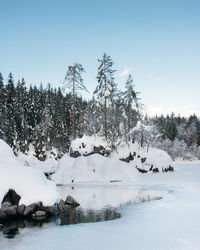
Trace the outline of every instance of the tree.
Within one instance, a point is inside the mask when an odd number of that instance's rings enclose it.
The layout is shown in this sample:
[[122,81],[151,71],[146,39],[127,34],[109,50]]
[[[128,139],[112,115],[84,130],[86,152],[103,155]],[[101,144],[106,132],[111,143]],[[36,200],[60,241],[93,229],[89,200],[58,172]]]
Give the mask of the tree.
[[108,111],[108,104],[112,103],[114,98],[114,94],[116,93],[116,84],[114,83],[114,79],[113,75],[115,71],[116,70],[112,70],[113,62],[110,57],[110,56],[105,55],[107,54],[105,52],[102,59],[98,59],[98,60],[100,64],[98,68],[98,72],[97,77],[98,84],[94,92],[95,98],[96,96],[96,101],[103,107],[104,125],[104,133],[105,139],[107,139],[108,133],[108,119],[107,115]]
[[125,84],[125,91],[123,94],[124,113],[124,117],[125,121],[124,120],[125,132],[125,139],[126,137],[129,141],[130,139],[130,133],[131,129],[135,126],[138,120],[139,113],[138,111],[141,106],[141,104],[139,104],[139,100],[138,96],[139,92],[136,92],[134,89],[133,79],[131,75],[132,74],[130,74]]
[[0,71],[0,138],[2,139],[4,138],[5,122],[5,90],[3,81],[3,77]]
[[83,90],[87,91],[87,90],[83,82],[82,76],[81,75],[84,71],[84,69],[81,64],[77,63],[76,62],[73,66],[69,66],[65,77],[64,84],[64,88],[67,88],[71,90],[72,94],[72,98],[73,116],[73,131],[74,139],[75,139],[77,134],[76,130],[77,124],[76,125],[77,109],[77,91],[79,90]]

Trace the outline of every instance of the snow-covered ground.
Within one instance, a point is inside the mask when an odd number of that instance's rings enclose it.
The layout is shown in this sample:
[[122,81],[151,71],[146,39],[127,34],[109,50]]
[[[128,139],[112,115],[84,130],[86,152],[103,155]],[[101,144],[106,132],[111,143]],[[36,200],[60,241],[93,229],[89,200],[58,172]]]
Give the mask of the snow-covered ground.
[[[50,224],[42,228],[26,229],[19,234],[13,239],[8,239],[0,240],[0,245],[1,249],[14,249],[19,250],[45,249],[52,250],[56,249],[107,250],[112,250],[124,249],[128,250],[151,249],[182,249],[195,250],[200,248],[200,181],[200,164],[189,164],[175,164],[175,172],[171,173],[149,174],[143,175],[136,181],[134,186],[129,187],[122,184],[120,191],[112,194],[113,196],[118,195],[117,199],[123,199],[126,194],[126,190],[132,188],[143,190],[169,191],[164,195],[162,200],[157,200],[143,203],[139,203],[127,205],[118,209],[121,214],[121,218],[111,221],[96,223],[71,225],[69,226],[57,226]],[[105,186],[100,196],[104,193],[106,198]],[[75,186],[74,190],[81,188],[80,186]],[[82,187],[88,193],[87,187]],[[119,183],[116,188],[120,189]]]
[[78,183],[85,182],[89,183],[94,182],[102,182],[100,183],[109,182],[129,181],[134,182],[138,178],[139,174],[135,167],[125,162],[121,161],[117,159],[108,158],[98,154],[94,154],[86,157],[85,156],[81,156],[77,158],[72,158],[67,155],[61,158],[58,163],[58,168],[55,174],[50,178],[57,184],[61,184]]
[[19,203],[20,204],[28,205],[42,201],[44,206],[51,206],[58,202],[60,198],[55,183],[54,183],[46,178],[42,171],[35,168],[29,166],[25,166],[21,163],[20,163],[10,147],[2,140],[0,140],[0,207],[4,197],[10,188],[11,189],[15,190],[17,194],[21,196]]

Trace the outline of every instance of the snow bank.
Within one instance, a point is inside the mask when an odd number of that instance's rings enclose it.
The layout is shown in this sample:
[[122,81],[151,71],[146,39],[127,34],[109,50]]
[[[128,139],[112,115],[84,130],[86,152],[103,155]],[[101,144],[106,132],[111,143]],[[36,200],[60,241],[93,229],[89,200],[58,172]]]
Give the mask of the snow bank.
[[134,157],[133,158],[130,162],[135,166],[136,166],[141,169],[147,170],[148,172],[151,168],[153,164],[153,169],[158,169],[160,173],[161,172],[165,169],[167,169],[173,163],[172,159],[168,153],[162,150],[156,148],[148,147],[150,148],[145,147],[141,147],[136,143],[132,144],[132,143],[128,144],[124,144],[118,147],[116,151],[111,154],[111,158],[112,157],[120,159],[126,159],[130,154]]
[[140,190],[136,189],[131,185],[118,184],[116,185],[111,184],[109,185],[77,185],[70,186],[72,185],[63,185],[58,187],[58,190],[64,200],[66,195],[70,195],[80,202],[80,207],[84,209],[93,209],[98,210],[103,209],[107,207],[117,208],[129,204],[138,203],[151,200],[159,199],[164,196],[168,192],[156,190]]
[[70,158],[69,156],[65,156],[60,159],[58,163],[58,169],[54,175],[52,175],[52,180],[59,184],[77,183],[90,182],[104,182],[127,181],[134,181],[138,176],[137,170],[131,165],[121,161],[117,159],[113,159],[102,156],[98,154],[94,154],[86,157],[82,156],[75,158]]
[[38,160],[38,158],[34,156],[35,152],[34,146],[30,145],[29,150],[26,155],[21,152],[18,153],[17,158],[24,166],[28,166],[36,168],[40,170],[45,173],[53,173],[56,171],[57,167],[57,162],[55,159],[58,154],[58,153],[55,149],[46,152],[47,158],[45,161],[42,161]]
[[19,204],[29,205],[36,202],[42,201],[44,206],[50,206],[56,203],[59,199],[59,195],[57,191],[56,185],[51,181],[47,180],[44,174],[40,170],[26,166],[24,166],[18,161],[13,152],[11,148],[2,140],[0,140],[0,205],[3,199],[3,198],[9,189],[14,189],[21,197]]
[[85,135],[81,138],[77,138],[71,142],[70,149],[71,150],[74,152],[77,151],[82,155],[86,155],[91,153],[94,152],[94,147],[102,147],[106,150],[110,151],[110,147],[109,147],[107,142],[106,141],[103,137],[95,136],[97,135],[87,136]]

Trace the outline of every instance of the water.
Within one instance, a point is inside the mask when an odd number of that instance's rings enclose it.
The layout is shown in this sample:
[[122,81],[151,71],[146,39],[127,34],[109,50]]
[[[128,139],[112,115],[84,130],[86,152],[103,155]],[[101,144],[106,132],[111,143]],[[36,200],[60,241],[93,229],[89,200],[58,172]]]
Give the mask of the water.
[[[159,191],[146,190],[138,189],[130,185],[125,186],[121,185],[108,185],[110,186],[102,185],[94,185],[90,186],[86,185],[67,185],[63,186],[59,186],[58,189],[63,199],[65,199],[68,194],[72,195],[76,200],[80,202],[80,207],[75,208],[67,207],[67,209],[58,215],[44,220],[39,220],[39,221],[30,219],[28,220],[19,220],[9,221],[4,223],[4,227],[0,233],[0,246],[2,241],[4,246],[5,245],[19,239],[23,241],[23,235],[28,233],[31,234],[31,231],[41,230],[47,227],[49,228],[57,226],[63,226],[84,223],[90,223],[106,221],[118,219],[121,217],[120,210],[123,206],[135,203],[143,202],[161,198],[163,193]],[[7,243],[6,239],[9,240]]]

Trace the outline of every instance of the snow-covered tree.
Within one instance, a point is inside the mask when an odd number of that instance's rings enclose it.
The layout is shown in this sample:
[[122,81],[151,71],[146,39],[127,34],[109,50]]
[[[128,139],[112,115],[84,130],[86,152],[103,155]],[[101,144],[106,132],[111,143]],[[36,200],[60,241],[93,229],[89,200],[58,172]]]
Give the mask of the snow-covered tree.
[[104,53],[102,59],[98,59],[99,64],[97,78],[98,84],[94,92],[94,94],[97,104],[101,109],[103,114],[104,134],[104,135],[107,140],[108,132],[108,109],[109,105],[111,106],[114,100],[115,95],[116,91],[116,84],[115,84],[113,75],[115,71],[115,70],[112,69],[113,65],[113,62],[109,56]]
[[87,90],[83,82],[82,75],[82,74],[84,71],[84,69],[81,64],[75,62],[73,66],[69,66],[65,77],[64,84],[64,89],[70,89],[70,90],[72,94],[72,98],[73,116],[73,131],[74,139],[76,138],[77,132],[77,125],[76,121],[77,115],[77,91],[82,90],[88,91]]
[[125,90],[123,94],[123,98],[124,114],[124,118],[125,134],[125,138],[127,138],[127,140],[130,140],[130,133],[131,129],[135,126],[138,120],[139,116],[139,109],[140,109],[142,105],[139,103],[138,92],[137,93],[134,89],[133,79],[131,75],[129,75],[127,80],[125,84]]

